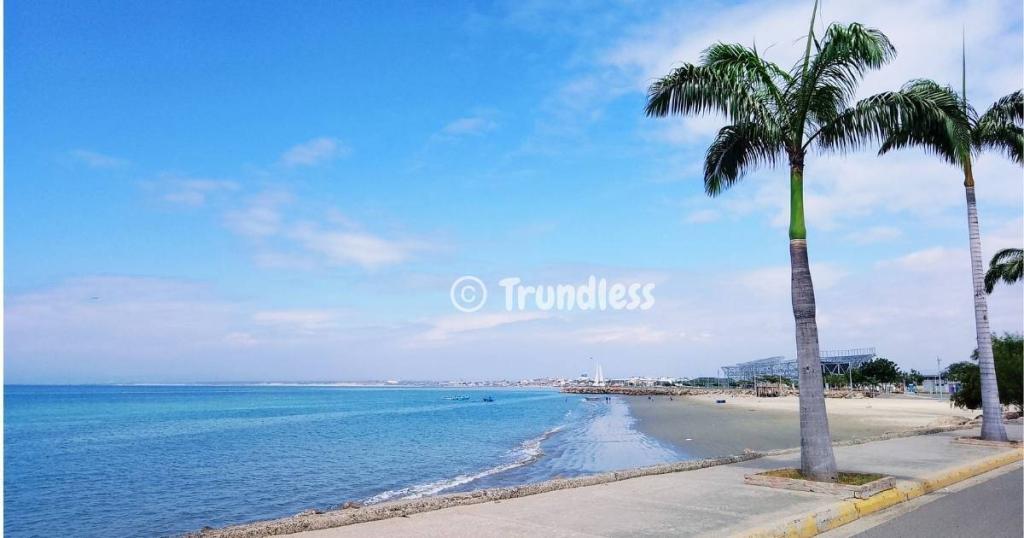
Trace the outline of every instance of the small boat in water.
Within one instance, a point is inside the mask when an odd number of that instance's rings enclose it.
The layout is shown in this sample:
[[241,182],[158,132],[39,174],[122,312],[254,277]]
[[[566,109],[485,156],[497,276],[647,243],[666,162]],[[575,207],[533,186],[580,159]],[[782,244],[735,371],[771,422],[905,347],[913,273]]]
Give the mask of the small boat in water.
[[470,396],[459,395],[457,396],[447,396],[443,398],[444,400],[453,401],[466,401],[470,400]]
[[606,398],[600,397],[584,397],[584,400],[590,402],[595,402],[604,400]]
[[495,401],[493,397],[489,396],[487,396],[482,399],[483,402],[493,402]]

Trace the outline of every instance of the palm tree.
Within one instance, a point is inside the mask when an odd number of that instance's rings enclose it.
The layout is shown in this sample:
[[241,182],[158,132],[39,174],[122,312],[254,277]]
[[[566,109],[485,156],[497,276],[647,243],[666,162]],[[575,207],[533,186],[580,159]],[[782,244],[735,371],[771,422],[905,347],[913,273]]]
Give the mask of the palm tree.
[[[977,351],[981,382],[983,418],[981,435],[985,440],[1007,441],[998,394],[986,297],[987,276],[983,273],[982,251],[975,193],[975,181],[972,164],[973,155],[986,150],[998,150],[1017,164],[1024,164],[1024,93],[1019,90],[999,99],[983,114],[978,116],[966,99],[966,61],[964,53],[962,77],[962,93],[958,95],[954,89],[929,81],[916,81],[912,91],[934,92],[942,91],[957,102],[960,114],[949,111],[945,118],[933,117],[931,121],[907,122],[898,124],[882,144],[879,154],[911,146],[921,147],[961,169],[963,174],[966,197],[976,326]],[[1017,266],[1019,275],[1020,262],[1018,257]]]
[[823,393],[814,293],[808,259],[803,201],[805,156],[812,150],[845,151],[857,148],[890,132],[897,122],[930,121],[948,108],[957,113],[955,105],[944,92],[906,91],[887,92],[850,104],[864,72],[884,66],[895,54],[895,49],[883,32],[857,24],[830,24],[819,41],[814,29],[818,5],[816,0],[803,56],[789,71],[763,58],[756,49],[737,44],[716,43],[704,51],[700,64],[684,64],[650,85],[646,110],[647,116],[660,117],[672,114],[721,114],[731,123],[721,129],[707,151],[704,169],[705,192],[713,198],[738,182],[749,171],[759,166],[773,166],[787,159],[790,175],[790,226],[791,288],[799,369],[801,453],[802,475],[815,480],[835,481],[837,475]]
[[1024,271],[1024,250],[1016,248],[1007,248],[996,253],[991,260],[989,268],[985,275],[985,292],[991,294],[995,285],[999,280],[1003,280],[1006,284],[1011,284],[1020,280]]

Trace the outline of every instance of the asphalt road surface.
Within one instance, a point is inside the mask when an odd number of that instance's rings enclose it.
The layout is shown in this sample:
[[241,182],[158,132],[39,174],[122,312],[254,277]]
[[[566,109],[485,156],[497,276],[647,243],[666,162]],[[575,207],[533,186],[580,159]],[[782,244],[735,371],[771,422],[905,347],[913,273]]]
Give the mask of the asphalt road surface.
[[1021,472],[1017,470],[945,496],[856,535],[863,538],[916,537],[926,538],[949,537],[1021,538],[1024,534],[1024,479]]

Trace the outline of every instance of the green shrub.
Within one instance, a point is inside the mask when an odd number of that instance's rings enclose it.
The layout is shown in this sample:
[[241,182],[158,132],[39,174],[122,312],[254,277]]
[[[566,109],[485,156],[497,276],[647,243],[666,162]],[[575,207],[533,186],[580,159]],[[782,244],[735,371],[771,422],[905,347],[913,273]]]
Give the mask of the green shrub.
[[[1007,333],[1002,336],[993,336],[993,351],[1000,402],[1005,405],[1012,405],[1021,410],[1024,403],[1024,354],[1024,337]],[[960,387],[958,391],[951,395],[951,400],[958,408],[977,409],[981,407],[981,392],[980,371],[976,362],[978,354],[975,350],[973,362],[959,362],[950,365],[944,374],[949,380],[959,383]]]

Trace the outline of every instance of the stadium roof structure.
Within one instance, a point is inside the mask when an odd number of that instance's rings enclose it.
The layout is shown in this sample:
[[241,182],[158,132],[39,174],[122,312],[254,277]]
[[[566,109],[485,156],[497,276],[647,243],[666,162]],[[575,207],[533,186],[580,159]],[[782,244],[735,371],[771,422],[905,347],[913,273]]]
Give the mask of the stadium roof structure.
[[[724,376],[735,381],[748,381],[753,380],[757,377],[770,376],[777,376],[793,380],[798,379],[798,368],[796,359],[787,359],[783,356],[774,356],[721,367]],[[856,349],[822,351],[820,357],[823,374],[843,374],[875,358],[876,354],[874,348],[860,348]]]

